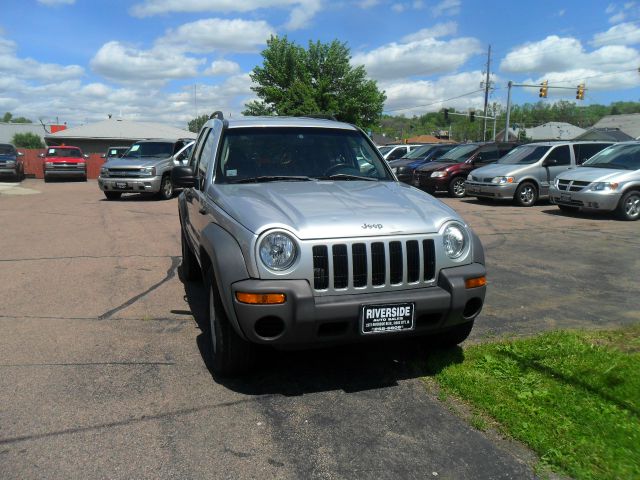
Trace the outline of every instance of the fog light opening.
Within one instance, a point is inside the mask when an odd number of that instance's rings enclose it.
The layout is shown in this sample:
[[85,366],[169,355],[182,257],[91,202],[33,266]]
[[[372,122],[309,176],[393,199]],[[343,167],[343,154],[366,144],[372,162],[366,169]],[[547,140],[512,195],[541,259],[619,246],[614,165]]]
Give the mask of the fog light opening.
[[473,318],[479,314],[482,307],[483,303],[481,299],[476,297],[469,300],[465,305],[463,312],[463,316],[465,319],[469,319]]
[[254,330],[256,334],[260,337],[267,339],[271,339],[275,338],[279,336],[283,333],[285,329],[285,325],[283,320],[278,317],[269,316],[261,318],[255,322],[254,326]]

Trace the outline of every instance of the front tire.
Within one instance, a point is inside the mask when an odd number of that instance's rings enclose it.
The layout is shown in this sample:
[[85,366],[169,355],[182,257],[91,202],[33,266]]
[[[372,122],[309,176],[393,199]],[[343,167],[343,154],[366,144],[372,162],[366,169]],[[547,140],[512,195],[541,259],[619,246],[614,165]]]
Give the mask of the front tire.
[[214,374],[227,377],[240,375],[248,372],[253,365],[255,359],[256,347],[239,336],[230,323],[225,311],[211,270],[209,270],[206,277],[209,295],[208,309],[209,327],[211,342],[211,367]]
[[168,200],[172,198],[174,192],[172,183],[169,175],[166,174],[162,177],[160,189],[158,193],[158,197],[163,200]]
[[630,221],[634,221],[640,218],[640,191],[629,191],[623,195],[618,206],[617,213],[619,217],[623,220]]
[[109,200],[117,200],[121,198],[122,193],[118,192],[104,191],[104,194],[108,201]]
[[519,206],[525,207],[529,207],[533,206],[536,202],[538,198],[538,191],[536,187],[533,183],[529,182],[523,182],[517,189],[514,198],[515,203]]
[[448,189],[450,196],[456,198],[461,198],[465,197],[466,193],[465,182],[465,178],[460,176],[455,177],[450,181]]

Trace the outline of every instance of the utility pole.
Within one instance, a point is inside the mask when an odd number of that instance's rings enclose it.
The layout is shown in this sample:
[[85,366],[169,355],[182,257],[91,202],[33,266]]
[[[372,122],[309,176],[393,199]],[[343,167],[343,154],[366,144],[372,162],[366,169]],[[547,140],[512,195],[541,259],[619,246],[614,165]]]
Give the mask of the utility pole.
[[506,123],[504,135],[504,141],[507,142],[509,141],[509,129],[510,119],[511,97],[511,90],[513,85],[513,81],[509,81],[508,84],[507,110],[506,115]]
[[491,49],[491,45],[489,45],[488,50],[487,59],[486,72],[484,100],[484,104],[483,117],[484,115],[483,124],[483,141],[486,141],[487,112],[489,91],[490,87]]

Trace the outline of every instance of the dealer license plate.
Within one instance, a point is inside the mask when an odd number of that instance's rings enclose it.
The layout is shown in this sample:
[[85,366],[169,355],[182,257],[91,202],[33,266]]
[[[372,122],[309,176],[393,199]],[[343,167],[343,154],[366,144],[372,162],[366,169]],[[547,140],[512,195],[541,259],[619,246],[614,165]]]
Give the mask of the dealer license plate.
[[414,330],[414,313],[415,307],[413,303],[401,303],[399,304],[373,305],[366,305],[362,306],[360,324],[362,334],[385,333],[399,331]]
[[571,201],[571,195],[566,193],[561,193],[560,195],[560,199],[564,201]]
[[125,182],[116,182],[115,184],[115,188],[120,189],[126,189],[128,186],[129,185]]

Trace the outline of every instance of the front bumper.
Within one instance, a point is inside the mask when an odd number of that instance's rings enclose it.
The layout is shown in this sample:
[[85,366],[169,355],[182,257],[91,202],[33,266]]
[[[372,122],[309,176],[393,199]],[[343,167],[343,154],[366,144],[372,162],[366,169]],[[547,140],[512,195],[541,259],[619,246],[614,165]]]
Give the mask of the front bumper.
[[451,177],[452,176],[448,175],[444,177],[431,177],[430,173],[427,175],[414,175],[413,180],[413,185],[416,187],[426,191],[432,193],[439,191],[448,191],[449,182]]
[[18,167],[16,166],[14,167],[0,167],[0,176],[16,176],[18,173]]
[[500,199],[513,199],[518,186],[518,183],[497,184],[493,184],[473,182],[467,180],[465,183],[465,191],[467,196],[482,197]]
[[622,196],[621,192],[615,191],[602,191],[584,190],[576,192],[561,191],[552,186],[549,191],[550,201],[555,204],[581,208],[587,210],[612,211],[616,209]]
[[[479,313],[484,302],[486,287],[465,288],[465,279],[483,276],[487,273],[483,264],[474,263],[469,265],[440,270],[437,286],[398,291],[350,295],[314,296],[309,283],[304,280],[245,280],[234,283],[231,288],[235,316],[242,334],[251,342],[274,345],[285,348],[302,348],[317,345],[328,345],[369,341],[374,339],[419,336],[436,333],[458,324],[473,320]],[[360,334],[360,314],[364,305],[383,305],[414,303],[414,329],[372,334]],[[274,305],[256,305],[240,303],[236,298],[236,292],[253,293],[285,293],[286,303]],[[260,334],[270,329],[275,334],[267,336]]]
[[161,184],[162,176],[126,178],[120,177],[108,177],[98,176],[98,185],[102,191],[126,192],[143,193],[141,192],[155,193],[159,192]]
[[86,169],[75,169],[77,168],[69,169],[70,168],[62,169],[48,168],[43,171],[45,177],[70,178],[86,178],[87,174]]

